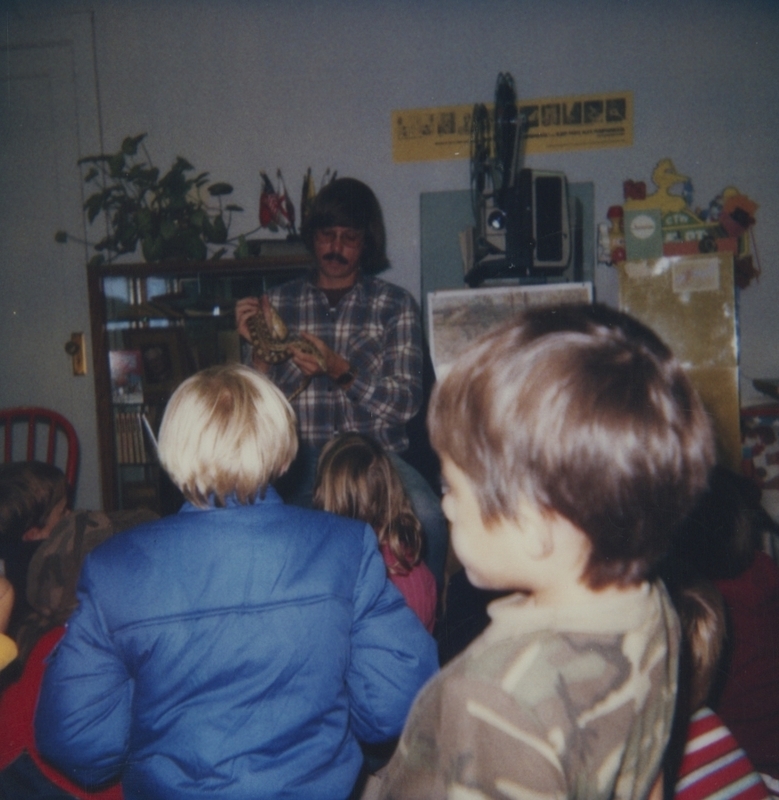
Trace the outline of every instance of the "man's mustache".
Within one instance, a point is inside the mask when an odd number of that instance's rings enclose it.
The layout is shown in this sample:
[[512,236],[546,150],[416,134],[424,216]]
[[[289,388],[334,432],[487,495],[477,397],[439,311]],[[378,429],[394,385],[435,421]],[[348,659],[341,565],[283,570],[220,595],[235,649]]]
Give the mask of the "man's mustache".
[[321,257],[323,261],[336,261],[338,264],[346,266],[349,262],[342,254],[335,252],[329,252]]

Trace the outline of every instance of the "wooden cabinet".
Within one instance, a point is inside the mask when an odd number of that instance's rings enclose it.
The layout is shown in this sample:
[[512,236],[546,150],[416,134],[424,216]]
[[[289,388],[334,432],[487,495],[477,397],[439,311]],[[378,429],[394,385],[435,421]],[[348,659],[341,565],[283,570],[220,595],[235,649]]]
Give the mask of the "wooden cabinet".
[[[234,304],[240,297],[260,295],[269,288],[305,273],[313,265],[310,255],[301,251],[242,260],[113,264],[88,268],[88,279],[103,508],[109,510],[146,506],[162,514],[175,512],[182,499],[158,465],[151,435],[156,436],[164,407],[173,389],[186,377],[199,369],[240,358],[240,346],[234,323]],[[124,373],[117,367],[124,363]]]

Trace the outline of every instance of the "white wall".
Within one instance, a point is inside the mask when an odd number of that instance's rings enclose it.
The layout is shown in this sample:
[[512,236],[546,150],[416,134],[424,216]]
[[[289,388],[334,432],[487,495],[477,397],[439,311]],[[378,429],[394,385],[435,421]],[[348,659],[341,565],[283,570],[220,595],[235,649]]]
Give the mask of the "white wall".
[[[94,10],[104,143],[112,151],[124,135],[147,131],[149,147],[159,166],[167,166],[177,153],[237,188],[233,199],[247,208],[236,229],[254,226],[261,168],[273,172],[281,166],[295,201],[307,166],[319,177],[327,166],[370,183],[384,207],[393,269],[386,276],[419,295],[419,193],[469,187],[466,160],[394,165],[391,154],[390,113],[395,109],[491,101],[498,72],[512,72],[521,99],[630,89],[635,99],[635,131],[633,147],[530,157],[528,165],[564,170],[573,181],[595,181],[597,220],[605,220],[607,206],[621,202],[623,179],[647,180],[658,159],[671,156],[680,172],[692,176],[697,204],[706,205],[723,187],[734,185],[758,202],[756,236],[764,276],[741,297],[742,369],[750,377],[779,375],[775,306],[779,297],[779,78],[779,4],[771,0],[621,0],[496,0],[487,3],[470,0],[264,0],[91,0],[32,0],[17,5],[21,11]],[[597,282],[600,299],[616,302],[614,271],[599,267]]]

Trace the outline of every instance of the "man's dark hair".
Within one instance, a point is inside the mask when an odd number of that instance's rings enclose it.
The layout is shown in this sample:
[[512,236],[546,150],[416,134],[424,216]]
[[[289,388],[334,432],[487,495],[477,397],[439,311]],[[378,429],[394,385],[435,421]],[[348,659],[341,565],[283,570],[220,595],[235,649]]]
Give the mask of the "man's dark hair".
[[310,213],[301,230],[302,239],[309,250],[313,252],[314,246],[314,234],[319,229],[334,227],[347,227],[361,230],[365,236],[360,267],[365,274],[375,274],[382,271],[388,267],[386,252],[386,237],[381,208],[373,191],[365,183],[353,178],[338,178],[319,190]]

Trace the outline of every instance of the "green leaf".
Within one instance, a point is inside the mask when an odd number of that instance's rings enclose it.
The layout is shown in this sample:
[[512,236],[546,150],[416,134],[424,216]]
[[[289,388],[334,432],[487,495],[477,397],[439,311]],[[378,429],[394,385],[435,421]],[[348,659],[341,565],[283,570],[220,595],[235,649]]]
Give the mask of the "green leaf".
[[161,237],[156,237],[154,238],[144,238],[142,241],[142,252],[145,260],[151,262],[158,261],[162,259],[164,252],[164,243]]
[[210,238],[211,241],[216,244],[223,244],[227,241],[228,235],[228,230],[221,213],[213,221],[213,232]]
[[94,222],[95,218],[100,214],[103,208],[104,193],[101,192],[90,196],[85,202],[84,207],[87,213],[87,217],[90,224]]
[[234,212],[243,212],[244,210],[242,207],[234,204],[229,204],[225,206],[226,210]]
[[186,193],[177,189],[173,194],[172,192],[168,202],[168,204],[171,210],[178,212],[187,207]]
[[110,177],[116,179],[120,178],[125,164],[124,155],[120,152],[111,157],[108,162],[108,166]]
[[208,189],[209,194],[212,196],[220,196],[229,194],[233,192],[233,187],[229,183],[223,182],[219,182],[211,185]]
[[135,250],[139,236],[138,229],[133,220],[129,219],[124,221],[123,227],[117,229],[116,238],[117,243],[122,250],[126,252],[132,252]]
[[55,242],[63,244],[68,242],[68,236],[67,232],[63,230],[60,230],[55,233]]
[[238,244],[235,249],[234,254],[235,258],[249,258],[249,248],[245,237],[242,233],[238,238]]
[[157,183],[159,176],[159,169],[154,166],[143,172],[139,180],[140,185],[147,187],[152,187]]
[[189,235],[184,239],[185,255],[190,258],[197,260],[206,260],[207,256],[207,249],[206,245],[200,237],[196,235]]
[[175,237],[177,230],[176,226],[174,222],[170,220],[166,220],[161,224],[160,229],[160,233],[162,238],[169,241]]
[[100,171],[96,167],[92,166],[87,172],[84,178],[84,182],[89,182],[93,180],[100,175]]
[[125,179],[129,182],[137,184],[140,183],[145,182],[147,171],[143,164],[134,164],[128,171]]
[[173,168],[180,172],[193,170],[194,166],[188,161],[182,157],[178,156],[177,157]]
[[113,156],[102,154],[96,155],[83,157],[77,161],[77,165],[81,165],[89,163],[96,164],[100,164],[108,162]]
[[217,261],[221,259],[222,255],[224,255],[227,250],[227,248],[222,247],[215,251],[212,255],[209,260],[213,261]]
[[127,155],[136,155],[139,143],[148,135],[146,133],[133,137],[127,137],[122,141],[121,152]]
[[89,261],[87,266],[91,268],[96,267],[102,266],[106,261],[105,257],[101,254],[97,254],[92,257]]
[[153,214],[147,209],[140,209],[136,216],[136,220],[139,231],[142,238],[150,236],[153,231]]

